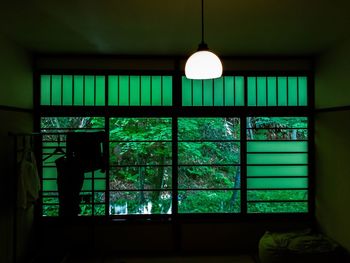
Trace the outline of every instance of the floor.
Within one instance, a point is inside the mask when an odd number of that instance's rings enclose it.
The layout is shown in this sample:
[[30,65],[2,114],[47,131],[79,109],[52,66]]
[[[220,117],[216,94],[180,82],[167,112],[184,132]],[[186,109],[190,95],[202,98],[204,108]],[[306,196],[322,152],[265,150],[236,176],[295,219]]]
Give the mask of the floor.
[[130,257],[112,258],[76,259],[68,259],[63,263],[255,263],[253,257],[249,255],[236,255],[234,256],[211,256],[201,257],[197,256],[177,257]]

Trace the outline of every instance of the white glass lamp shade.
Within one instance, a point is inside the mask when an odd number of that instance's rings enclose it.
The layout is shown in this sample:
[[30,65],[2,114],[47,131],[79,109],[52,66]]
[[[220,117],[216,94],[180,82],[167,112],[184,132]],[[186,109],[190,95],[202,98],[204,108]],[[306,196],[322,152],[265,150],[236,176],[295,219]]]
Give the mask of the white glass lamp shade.
[[223,69],[222,64],[218,56],[212,52],[207,50],[202,50],[196,52],[189,57],[186,63],[185,68],[185,74],[188,79],[212,79],[221,77]]

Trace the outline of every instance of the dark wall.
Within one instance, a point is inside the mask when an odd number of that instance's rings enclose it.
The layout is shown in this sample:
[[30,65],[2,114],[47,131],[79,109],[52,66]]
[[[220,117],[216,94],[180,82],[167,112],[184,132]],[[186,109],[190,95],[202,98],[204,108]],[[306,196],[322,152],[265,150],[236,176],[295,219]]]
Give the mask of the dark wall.
[[350,212],[349,208],[350,196],[350,168],[349,164],[350,152],[350,110],[346,106],[350,106],[350,80],[349,76],[350,70],[350,40],[348,40],[338,46],[322,56],[317,62],[316,71],[316,105],[318,109],[325,110],[316,114],[316,128],[315,132],[316,146],[316,213],[317,219],[323,231],[350,251]]
[[[14,187],[13,183],[16,175],[14,170],[15,154],[13,151],[13,138],[8,136],[8,132],[31,132],[33,125],[33,117],[30,109],[32,108],[32,69],[30,56],[20,48],[0,36],[0,134],[0,205],[1,209],[0,224],[0,262],[8,263],[12,261],[13,241]],[[20,241],[17,245],[19,259],[23,255],[26,247],[33,220],[33,211],[31,209],[24,211],[18,211],[18,240]],[[29,111],[24,111],[21,109],[29,109]]]

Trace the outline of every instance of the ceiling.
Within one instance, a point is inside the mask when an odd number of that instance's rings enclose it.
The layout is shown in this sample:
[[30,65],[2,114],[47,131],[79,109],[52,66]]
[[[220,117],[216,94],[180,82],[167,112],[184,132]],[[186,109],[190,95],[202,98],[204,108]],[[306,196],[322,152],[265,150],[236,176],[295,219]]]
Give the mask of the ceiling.
[[[55,54],[104,54],[127,55],[187,55],[194,51],[200,41],[200,0],[57,0],[0,0],[0,33],[31,52]],[[223,56],[304,56],[320,54],[350,36],[350,1],[346,0],[205,0],[205,39],[211,49]]]

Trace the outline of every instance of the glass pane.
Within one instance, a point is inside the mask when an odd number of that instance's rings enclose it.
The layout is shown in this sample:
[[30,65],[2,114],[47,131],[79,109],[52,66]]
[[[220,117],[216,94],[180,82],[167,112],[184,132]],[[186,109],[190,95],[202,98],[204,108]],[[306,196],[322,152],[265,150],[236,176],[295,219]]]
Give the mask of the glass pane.
[[56,180],[43,180],[42,191],[57,191],[57,184]]
[[298,97],[297,88],[297,77],[288,77],[288,106],[298,106],[298,100],[297,95]]
[[43,205],[43,209],[42,213],[43,211],[43,216],[49,216],[54,217],[58,216],[59,212],[59,206],[57,205]]
[[257,90],[256,81],[256,77],[249,77],[247,78],[248,84],[247,82],[248,90],[248,106],[256,106],[257,104],[257,96],[256,92]]
[[57,177],[57,168],[55,167],[43,167],[43,178],[46,179],[56,179]]
[[118,95],[119,89],[118,85],[119,79],[118,81],[118,76],[109,76],[108,79],[108,105],[111,106],[117,106],[118,104]]
[[247,154],[247,163],[250,164],[307,164],[308,162],[308,154],[305,154],[300,153],[296,154]]
[[297,140],[307,140],[308,138],[308,130],[306,129],[293,129],[277,128],[275,129],[251,129],[247,130],[247,139],[250,140],[276,140],[280,141],[282,140],[286,141]]
[[129,100],[129,76],[119,76],[119,106],[128,106],[130,105]]
[[77,106],[83,106],[83,88],[84,90],[83,81],[83,76],[74,75],[74,87],[73,85],[74,92],[74,105]]
[[223,77],[215,79],[214,80],[214,106],[223,106],[224,97],[223,93],[224,85],[223,81]]
[[95,77],[93,76],[84,76],[84,80],[85,84],[84,88],[85,90],[85,104],[83,105],[90,106],[94,106],[95,94]]
[[190,140],[202,141],[219,140],[239,140],[240,134],[240,122],[239,118],[178,118],[178,137],[179,141]]
[[302,166],[297,165],[295,166],[248,166],[247,169],[247,176],[307,176],[308,174],[308,168],[306,165]]
[[308,191],[306,190],[248,190],[247,193],[247,197],[248,201],[260,201],[279,200],[283,201],[288,200],[305,200],[305,202],[308,198]]
[[307,100],[308,95],[307,94],[307,77],[299,77],[298,80],[299,98],[299,106],[306,106],[308,105]]
[[63,105],[65,105],[69,106],[73,105],[73,77],[71,76],[64,75],[63,78]]
[[224,77],[224,98],[224,105],[227,106],[234,106],[235,104],[235,92],[234,81],[234,77],[226,76],[228,77]]
[[244,106],[245,104],[244,100],[245,96],[244,93],[244,77],[235,77],[235,106]]
[[116,215],[139,214],[171,214],[172,212],[171,202],[172,198],[172,193],[169,191],[141,191],[125,192],[121,192],[111,191],[110,194],[110,215]]
[[151,106],[151,77],[149,76],[142,76],[141,79],[141,105],[144,106]]
[[278,106],[287,106],[287,77],[278,77]]
[[308,143],[304,141],[285,141],[281,142],[277,141],[270,141],[266,142],[258,141],[251,141],[247,142],[247,151],[250,152],[307,152],[308,150]]
[[192,86],[193,84],[193,106],[203,106],[203,99],[202,94],[203,96],[203,91],[202,87],[203,83],[201,80],[194,80]]
[[214,96],[213,98],[214,90],[214,84],[213,80],[204,80],[203,83],[203,92],[204,100],[203,105],[206,106],[213,106],[214,104],[214,100],[213,102]]
[[140,77],[138,76],[130,76],[130,106],[137,106],[141,105],[140,96],[140,92],[141,86]]
[[178,204],[179,213],[240,213],[240,191],[235,189],[230,191],[218,190],[214,191],[207,190],[203,191],[199,190],[183,191],[179,191]]
[[50,105],[50,99],[51,95],[50,88],[50,80],[51,76],[49,75],[41,75],[40,85],[41,95],[41,105]]
[[186,78],[187,77],[182,77],[182,106],[192,106],[192,82],[191,80]]
[[308,186],[308,179],[306,178],[248,178],[247,181],[247,187],[250,189],[258,188],[257,189],[265,188],[269,189],[270,188],[307,188]]
[[266,81],[267,81],[266,77],[259,77],[257,78],[258,92],[258,106],[266,106],[267,104],[267,85]]
[[179,164],[240,164],[240,143],[232,142],[212,142],[205,141],[201,142],[178,142],[178,154]]
[[103,76],[96,76],[96,106],[104,106],[105,104],[105,77]]
[[268,106],[277,106],[277,78],[275,77],[269,77],[267,78],[268,92]]
[[180,165],[178,172],[179,173],[178,186],[181,189],[204,188],[210,189],[213,188],[240,188],[240,166],[189,166],[181,167]]
[[163,106],[171,106],[172,104],[172,77],[170,76],[164,76],[163,79]]
[[62,95],[62,76],[60,75],[52,75],[52,105],[58,106],[56,105],[62,105],[61,97]]
[[152,76],[152,84],[151,88],[152,92],[152,106],[161,106],[162,98],[162,88],[161,77],[159,76]]
[[308,206],[307,202],[275,202],[271,203],[267,202],[259,202],[255,203],[248,203],[248,213],[307,213],[308,211]]
[[103,204],[101,205],[94,205],[94,215],[98,216],[102,216],[105,215],[106,211],[105,207],[106,208],[107,207]]
[[171,189],[172,185],[172,171],[171,166],[153,167],[113,167],[110,171],[110,190],[136,190],[165,189]]

